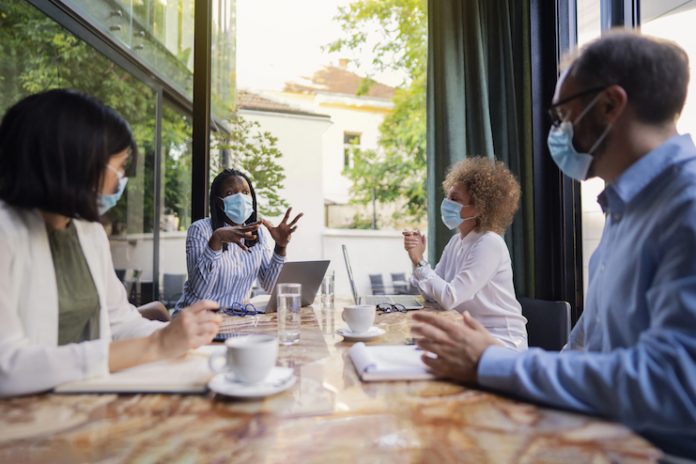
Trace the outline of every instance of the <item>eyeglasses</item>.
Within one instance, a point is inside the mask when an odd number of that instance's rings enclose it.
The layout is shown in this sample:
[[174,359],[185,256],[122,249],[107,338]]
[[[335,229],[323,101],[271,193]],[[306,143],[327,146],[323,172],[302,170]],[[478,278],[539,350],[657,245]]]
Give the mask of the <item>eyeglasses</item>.
[[553,127],[558,127],[563,121],[563,115],[559,113],[559,106],[563,105],[575,99],[588,95],[602,91],[611,85],[609,84],[606,85],[598,86],[590,88],[567,97],[563,99],[558,101],[550,106],[547,111],[552,123]]
[[253,304],[250,303],[243,305],[240,303],[234,303],[229,307],[220,308],[220,311],[229,316],[243,317],[248,316],[254,316],[259,313]]
[[376,305],[376,310],[383,314],[393,313],[397,312],[406,313],[407,311],[404,305],[400,304],[381,303]]

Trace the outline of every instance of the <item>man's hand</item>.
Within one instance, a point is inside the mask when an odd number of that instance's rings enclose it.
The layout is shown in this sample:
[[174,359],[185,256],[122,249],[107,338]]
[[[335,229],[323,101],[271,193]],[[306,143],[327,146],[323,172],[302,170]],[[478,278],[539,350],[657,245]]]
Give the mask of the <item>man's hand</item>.
[[412,328],[414,335],[421,336],[417,340],[417,345],[426,352],[436,354],[436,358],[427,353],[422,356],[422,360],[436,376],[448,378],[466,384],[475,384],[477,380],[477,369],[478,363],[485,349],[493,345],[500,345],[499,341],[492,336],[487,330],[466,311],[462,315],[462,324],[446,320],[435,313],[418,312],[413,315],[415,323]]

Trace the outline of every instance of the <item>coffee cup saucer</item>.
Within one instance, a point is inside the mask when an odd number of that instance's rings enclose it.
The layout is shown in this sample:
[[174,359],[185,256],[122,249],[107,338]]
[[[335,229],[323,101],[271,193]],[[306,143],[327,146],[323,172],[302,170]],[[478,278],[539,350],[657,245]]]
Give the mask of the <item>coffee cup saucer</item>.
[[266,378],[259,382],[252,384],[245,383],[235,380],[234,374],[228,373],[221,373],[214,376],[208,384],[209,389],[215,393],[227,396],[242,398],[259,398],[279,393],[288,389],[295,384],[296,378],[291,368],[280,367],[276,366],[271,371]]
[[349,327],[341,328],[337,329],[336,334],[343,336],[345,340],[365,341],[372,340],[385,334],[385,330],[376,326],[372,326],[371,328],[366,331],[362,332],[353,332]]

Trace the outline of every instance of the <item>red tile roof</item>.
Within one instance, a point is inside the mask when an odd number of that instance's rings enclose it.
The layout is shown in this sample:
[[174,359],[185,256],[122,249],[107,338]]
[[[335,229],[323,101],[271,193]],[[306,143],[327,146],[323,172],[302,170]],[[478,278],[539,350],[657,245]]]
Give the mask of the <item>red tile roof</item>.
[[[315,93],[322,92],[356,96],[365,78],[342,67],[331,66],[327,66],[322,69],[314,73],[313,77],[304,77],[302,83],[296,82],[290,82],[286,83],[284,90],[289,92],[310,93]],[[361,96],[390,100],[394,95],[395,90],[394,88],[376,81],[372,81],[368,91]]]

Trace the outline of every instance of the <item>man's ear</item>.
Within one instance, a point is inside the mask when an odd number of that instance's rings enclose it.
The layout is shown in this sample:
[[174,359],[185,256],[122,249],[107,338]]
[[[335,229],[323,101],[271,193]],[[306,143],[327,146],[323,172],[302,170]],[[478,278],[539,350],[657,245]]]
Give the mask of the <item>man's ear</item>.
[[605,118],[611,123],[615,122],[625,111],[628,101],[627,93],[620,85],[610,85],[604,92],[605,94],[603,100],[604,100],[603,111]]

